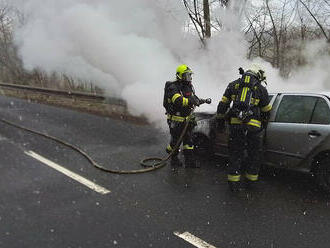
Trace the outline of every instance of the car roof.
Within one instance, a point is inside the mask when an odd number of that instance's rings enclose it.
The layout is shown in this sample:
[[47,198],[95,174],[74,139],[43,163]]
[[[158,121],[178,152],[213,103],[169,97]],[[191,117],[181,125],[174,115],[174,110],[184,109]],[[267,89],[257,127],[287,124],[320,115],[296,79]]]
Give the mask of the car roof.
[[329,99],[330,97],[330,92],[322,92],[320,93],[328,97]]
[[330,92],[325,92],[327,91],[322,92],[318,91],[320,92],[270,92],[269,95],[282,94],[298,94],[296,95],[303,94],[312,94],[323,95],[329,98],[330,98]]

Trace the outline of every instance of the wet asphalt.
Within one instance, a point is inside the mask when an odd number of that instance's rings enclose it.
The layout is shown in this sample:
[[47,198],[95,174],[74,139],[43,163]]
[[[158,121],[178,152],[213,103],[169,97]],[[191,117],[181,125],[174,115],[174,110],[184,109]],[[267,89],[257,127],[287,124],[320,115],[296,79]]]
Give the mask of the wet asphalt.
[[[263,172],[260,183],[256,189],[232,193],[227,189],[224,160],[201,159],[201,168],[172,170],[169,166],[145,174],[127,175],[109,174],[96,169],[80,154],[71,149],[46,138],[35,135],[0,122],[0,169],[1,173],[0,188],[0,247],[8,248],[23,247],[101,247],[196,247],[184,240],[174,235],[174,232],[188,232],[218,248],[241,247],[271,247],[308,247],[321,248],[330,247],[330,196],[316,187],[311,176],[286,171],[268,170]],[[72,143],[85,151],[103,166],[113,169],[140,169],[139,162],[142,158],[153,156],[165,157],[164,149],[168,140],[168,134],[151,126],[134,124],[117,119],[107,118],[12,98],[0,97],[0,117],[32,129],[40,131]],[[24,153],[32,151],[111,191],[103,196]]]

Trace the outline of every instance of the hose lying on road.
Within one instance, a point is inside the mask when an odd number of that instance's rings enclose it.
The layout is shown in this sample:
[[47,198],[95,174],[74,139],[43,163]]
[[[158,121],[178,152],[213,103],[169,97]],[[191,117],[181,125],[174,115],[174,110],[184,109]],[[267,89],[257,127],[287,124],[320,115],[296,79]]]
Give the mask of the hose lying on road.
[[151,166],[146,163],[148,161],[159,161],[152,165],[153,168],[159,168],[163,167],[166,163],[166,161],[170,159],[175,152],[179,149],[181,142],[186,132],[189,125],[190,119],[191,118],[187,118],[185,121],[185,124],[180,136],[176,144],[173,149],[168,155],[167,157],[163,158],[158,158],[156,157],[152,158],[147,158],[140,161],[140,164],[145,167],[149,167]]
[[[177,143],[171,153],[167,157],[163,158],[148,158],[144,159],[139,163],[146,168],[135,170],[114,170],[106,168],[95,161],[84,151],[76,146],[69,143],[53,136],[37,131],[28,128],[14,123],[10,121],[4,119],[0,119],[0,121],[6,124],[29,132],[53,140],[70,148],[76,151],[82,155],[96,168],[105,172],[119,174],[135,174],[149,172],[160,168],[166,165],[167,160],[171,157],[173,153],[177,151],[185,134],[189,124],[189,118],[185,121],[185,125]],[[149,161],[157,161],[155,164],[151,165],[146,164]]]

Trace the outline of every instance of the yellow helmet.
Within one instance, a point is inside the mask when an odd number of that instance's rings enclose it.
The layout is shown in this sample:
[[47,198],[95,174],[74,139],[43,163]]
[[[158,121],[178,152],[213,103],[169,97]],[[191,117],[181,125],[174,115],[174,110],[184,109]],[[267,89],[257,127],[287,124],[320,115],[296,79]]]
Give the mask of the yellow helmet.
[[189,82],[192,81],[192,76],[193,72],[192,71],[187,65],[183,64],[177,67],[176,73],[176,77],[178,80],[187,81]]

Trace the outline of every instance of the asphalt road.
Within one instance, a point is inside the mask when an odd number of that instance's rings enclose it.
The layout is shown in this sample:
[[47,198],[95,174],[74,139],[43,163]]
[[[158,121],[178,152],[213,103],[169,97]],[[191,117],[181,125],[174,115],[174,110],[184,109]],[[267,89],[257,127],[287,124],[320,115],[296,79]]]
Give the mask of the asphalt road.
[[[91,166],[86,159],[76,152],[51,140],[23,131],[0,122],[0,169],[1,173],[0,188],[0,247],[6,248],[39,247],[65,247],[69,248],[88,247],[98,248],[111,247],[139,248],[150,247],[212,247],[223,248],[236,247],[271,248],[302,247],[325,248],[330,246],[330,197],[315,186],[312,178],[301,174],[269,171],[262,176],[258,189],[233,194],[227,188],[223,161],[201,161],[201,169],[180,169],[174,173],[169,166],[150,173],[133,175],[120,175],[105,173]],[[138,161],[145,157],[154,156],[165,156],[164,149],[168,139],[167,134],[149,126],[140,126],[114,119],[101,117],[12,98],[0,97],[0,117],[24,126],[58,137],[79,147],[85,151],[103,166],[113,169],[139,169]],[[54,164],[66,169],[71,173],[75,173],[95,184],[90,187],[49,166]],[[187,232],[200,239],[200,245],[194,244]],[[103,191],[97,191],[97,187],[102,187]]]

